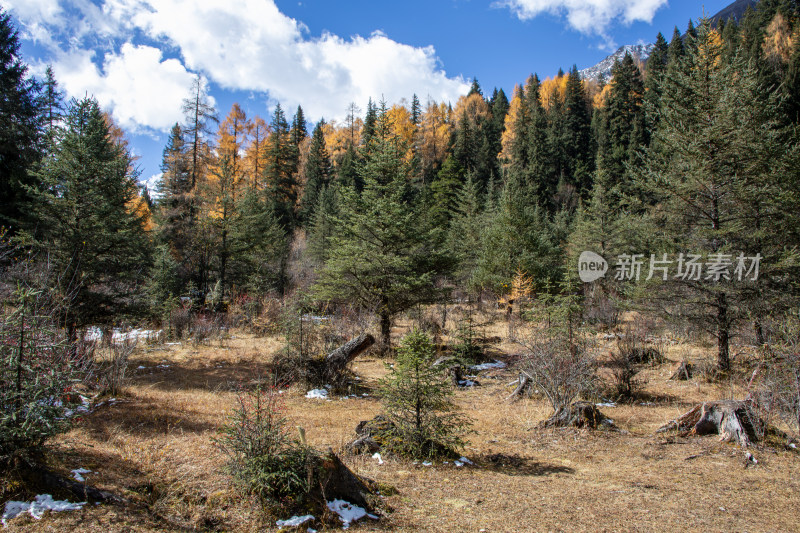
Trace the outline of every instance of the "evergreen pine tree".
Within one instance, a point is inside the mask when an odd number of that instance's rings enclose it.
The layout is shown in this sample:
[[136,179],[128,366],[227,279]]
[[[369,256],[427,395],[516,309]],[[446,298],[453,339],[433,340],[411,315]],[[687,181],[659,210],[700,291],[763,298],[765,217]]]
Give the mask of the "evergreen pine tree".
[[171,131],[162,158],[162,175],[156,186],[157,198],[155,204],[155,216],[158,223],[158,240],[168,246],[178,265],[177,273],[178,285],[181,290],[187,286],[193,271],[193,253],[195,234],[192,213],[194,191],[191,184],[190,155],[187,150],[182,129],[176,122]]
[[271,123],[271,131],[264,177],[273,212],[278,221],[288,230],[294,227],[295,221],[295,205],[297,198],[297,190],[296,175],[298,159],[297,152],[297,146],[292,142],[289,126],[279,103],[275,109]]
[[323,129],[325,125],[324,120],[320,120],[315,127],[312,136],[310,149],[305,163],[304,172],[306,181],[298,215],[301,223],[306,224],[310,222],[312,213],[318,202],[319,191],[329,183],[333,172],[330,156],[326,147]]
[[669,47],[663,35],[659,32],[655,43],[646,64],[646,75],[644,89],[645,90],[643,104],[645,112],[646,124],[648,131],[654,131],[658,123],[658,110],[660,102],[661,90],[667,70]]
[[361,172],[365,185],[360,195],[354,189],[341,187],[340,215],[336,219],[337,229],[330,242],[327,260],[314,289],[319,298],[332,301],[344,299],[376,311],[379,317],[383,349],[389,348],[392,319],[395,315],[418,304],[436,300],[440,294],[434,283],[437,276],[443,273],[448,266],[441,251],[441,229],[427,227],[415,201],[408,179],[408,168],[402,157],[406,151],[400,140],[391,135],[386,114],[382,112],[377,118],[373,149],[367,154]]
[[64,321],[71,330],[135,310],[137,293],[149,264],[147,237],[144,230],[144,215],[135,208],[139,198],[135,173],[131,158],[123,144],[112,141],[109,125],[95,100],[88,98],[71,103],[65,121],[65,132],[38,173],[45,187],[38,197],[36,214],[41,224],[37,240],[48,252],[61,276],[58,282],[63,293],[73,293],[72,304]]
[[574,65],[568,74],[563,111],[563,131],[561,138],[565,155],[564,175],[568,183],[584,196],[588,196],[590,190],[594,168],[594,154],[596,150],[593,144],[591,134],[591,117],[589,111],[589,106],[582,81],[576,67]]
[[31,171],[41,156],[41,144],[37,95],[38,88],[34,79],[27,76],[27,67],[19,58],[19,37],[9,14],[0,7],[0,226],[10,227],[15,232],[20,229],[30,209],[31,198],[29,188],[38,186]]
[[[796,216],[796,199],[788,192],[796,164],[798,148],[790,132],[781,127],[776,95],[765,90],[759,82],[757,71],[741,56],[733,62],[721,61],[725,46],[717,33],[705,19],[688,47],[686,63],[664,86],[660,125],[646,158],[647,164],[641,179],[656,199],[658,208],[652,210],[655,226],[664,228],[664,252],[701,255],[706,264],[700,274],[673,278],[661,287],[674,298],[684,302],[684,312],[707,326],[717,337],[718,366],[725,371],[730,368],[729,342],[733,325],[751,309],[756,316],[781,307],[780,303],[792,289],[784,282],[793,276],[791,243],[796,235],[786,231]],[[740,253],[749,258],[761,254],[759,279],[736,274]],[[728,280],[718,278],[707,268],[716,260],[729,261]]]
[[54,138],[63,118],[64,112],[64,93],[59,87],[52,68],[49,64],[45,72],[45,79],[42,84],[42,88],[39,100],[40,114],[46,139],[48,143],[54,142]]
[[396,363],[381,383],[381,400],[389,428],[379,438],[390,452],[415,459],[447,458],[454,455],[464,444],[464,439],[469,421],[459,412],[452,400],[453,391],[440,367],[434,366],[435,348],[429,337],[418,330],[413,330],[403,338],[397,352]]

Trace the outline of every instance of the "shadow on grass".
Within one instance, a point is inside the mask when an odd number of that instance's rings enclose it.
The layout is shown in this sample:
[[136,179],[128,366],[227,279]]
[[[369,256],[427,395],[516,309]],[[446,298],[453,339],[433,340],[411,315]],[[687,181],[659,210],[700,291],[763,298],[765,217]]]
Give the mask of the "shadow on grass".
[[159,390],[170,391],[190,391],[194,390],[217,391],[229,391],[238,390],[268,380],[268,364],[248,361],[235,364],[212,360],[203,364],[199,363],[181,364],[175,363],[137,368],[130,374],[131,381],[136,385],[149,386]]
[[184,432],[204,433],[218,430],[218,425],[203,421],[203,416],[191,410],[186,410],[179,412],[172,411],[169,405],[159,404],[133,395],[129,395],[113,405],[105,405],[85,417],[82,423],[86,431],[96,438],[106,440],[121,433],[134,434],[140,437],[148,437],[167,434],[177,431]]
[[514,454],[494,453],[478,458],[478,464],[489,470],[511,476],[547,476],[557,474],[574,474],[575,470],[573,468],[560,465],[548,464]]

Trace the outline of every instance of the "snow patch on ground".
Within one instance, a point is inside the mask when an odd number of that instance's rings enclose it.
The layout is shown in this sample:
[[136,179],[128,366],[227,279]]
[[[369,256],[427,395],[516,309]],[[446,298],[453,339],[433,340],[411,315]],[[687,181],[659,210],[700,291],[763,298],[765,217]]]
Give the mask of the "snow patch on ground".
[[617,404],[613,402],[604,402],[602,403],[597,403],[596,406],[599,407],[605,407],[612,408],[617,407]]
[[276,524],[279,528],[288,527],[297,527],[301,525],[306,522],[314,520],[316,518],[312,515],[305,515],[303,516],[294,516],[286,520],[277,520]]
[[71,471],[75,480],[79,482],[83,482],[86,480],[85,479],[82,474],[88,474],[93,472],[90,469],[80,468],[79,469],[75,469]]
[[[140,341],[147,342],[157,342],[163,339],[163,330],[134,329],[127,331],[123,331],[118,328],[113,328],[111,343],[120,344],[126,342],[136,342]],[[87,341],[94,341],[98,342],[102,340],[102,330],[95,326],[87,329],[84,338]]]
[[324,389],[313,389],[308,391],[305,397],[311,399],[328,399],[329,394],[328,390]]
[[477,365],[470,366],[469,369],[473,371],[479,371],[493,369],[501,369],[507,367],[506,363],[496,360],[492,363],[485,363]]
[[365,516],[376,520],[379,518],[372,514],[367,513],[365,509],[350,503],[343,500],[336,499],[332,501],[327,502],[327,506],[330,510],[338,515],[342,521],[343,525],[343,529],[347,529],[352,523],[364,517]]
[[381,455],[377,452],[372,455],[373,460],[374,459],[377,459],[379,465],[380,465],[384,464],[384,460],[383,462]]
[[7,501],[5,507],[1,520],[4,527],[7,526],[7,521],[12,519],[21,514],[27,512],[35,519],[41,519],[44,513],[48,510],[55,512],[74,510],[80,510],[86,502],[73,503],[68,501],[54,500],[50,494],[37,495],[33,502]]

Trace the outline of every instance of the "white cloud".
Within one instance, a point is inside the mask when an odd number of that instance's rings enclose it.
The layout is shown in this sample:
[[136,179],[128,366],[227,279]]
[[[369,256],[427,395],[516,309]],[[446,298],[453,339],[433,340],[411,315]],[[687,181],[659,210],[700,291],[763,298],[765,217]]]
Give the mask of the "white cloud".
[[[384,98],[391,104],[416,93],[424,100],[428,95],[439,101],[454,101],[469,88],[461,77],[448,77],[440,65],[433,47],[414,47],[394,41],[382,33],[344,38],[330,34],[312,38],[302,23],[283,14],[272,0],[104,0],[99,6],[89,0],[0,0],[19,9],[19,17],[25,28],[46,27],[55,40],[50,48],[53,56],[42,61],[52,62],[57,78],[70,96],[95,95],[102,105],[111,109],[116,120],[127,129],[150,128],[165,130],[180,117],[181,100],[187,95],[191,71],[205,74],[217,87],[267,94],[273,102],[280,101],[289,114],[300,104],[310,120],[342,118],[350,101],[365,109],[368,98]],[[161,58],[164,50],[179,54],[181,60]]]
[[177,59],[162,60],[162,53],[159,49],[148,46],[137,46],[127,43],[122,45],[120,54],[109,53],[104,56],[102,72],[92,60],[95,53],[88,51],[78,51],[61,56],[54,64],[55,75],[68,94],[78,97],[94,95],[103,107],[111,110],[116,121],[125,128],[134,132],[142,126],[166,131],[177,121],[182,120],[181,104],[187,93],[193,77]]
[[533,18],[541,14],[546,13],[557,15],[565,15],[570,26],[583,33],[605,36],[606,31],[612,22],[618,19],[627,24],[637,21],[651,22],[656,11],[661,7],[667,4],[667,0],[504,0],[497,3],[512,9],[520,19],[525,20]]
[[0,5],[5,10],[13,11],[16,16],[27,21],[34,24],[49,23],[53,23],[57,21],[57,17],[61,14],[61,7],[58,0],[1,0]]
[[439,65],[433,47],[417,48],[399,43],[377,32],[366,38],[357,36],[346,40],[330,34],[314,39],[306,38],[306,29],[301,23],[282,14],[272,0],[241,0],[224,3],[211,0],[108,0],[104,11],[113,17],[118,17],[147,32],[151,38],[164,39],[179,48],[187,66],[191,69],[205,72],[216,84],[229,89],[265,91],[289,109],[301,104],[309,117],[340,118],[349,102],[354,101],[363,107],[369,97],[378,99],[383,95],[390,103],[415,93],[443,100],[454,100],[469,89],[462,78],[449,78]]

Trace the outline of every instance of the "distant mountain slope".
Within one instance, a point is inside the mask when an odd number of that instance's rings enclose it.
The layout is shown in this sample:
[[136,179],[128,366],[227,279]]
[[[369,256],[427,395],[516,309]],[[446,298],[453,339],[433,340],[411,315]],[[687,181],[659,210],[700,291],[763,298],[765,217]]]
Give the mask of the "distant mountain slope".
[[600,62],[593,66],[579,71],[582,78],[586,80],[598,80],[602,74],[607,82],[611,77],[611,70],[616,60],[622,60],[627,52],[636,60],[644,62],[649,56],[654,44],[624,45],[612,54],[608,56]]
[[710,18],[713,25],[716,25],[719,20],[724,20],[733,19],[741,22],[741,20],[748,7],[752,6],[754,9],[759,0],[737,0],[732,3],[721,10]]
[[[611,77],[611,69],[616,59],[622,60],[626,52],[631,54],[635,60],[645,62],[653,49],[653,44],[640,44],[638,45],[626,45],[621,47],[616,51],[595,65],[579,71],[582,78],[588,80],[597,80],[602,75],[607,82]],[[724,8],[710,18],[714,27],[721,20],[725,20],[732,19],[740,21],[748,7],[752,6],[754,9],[759,0],[736,0]]]

